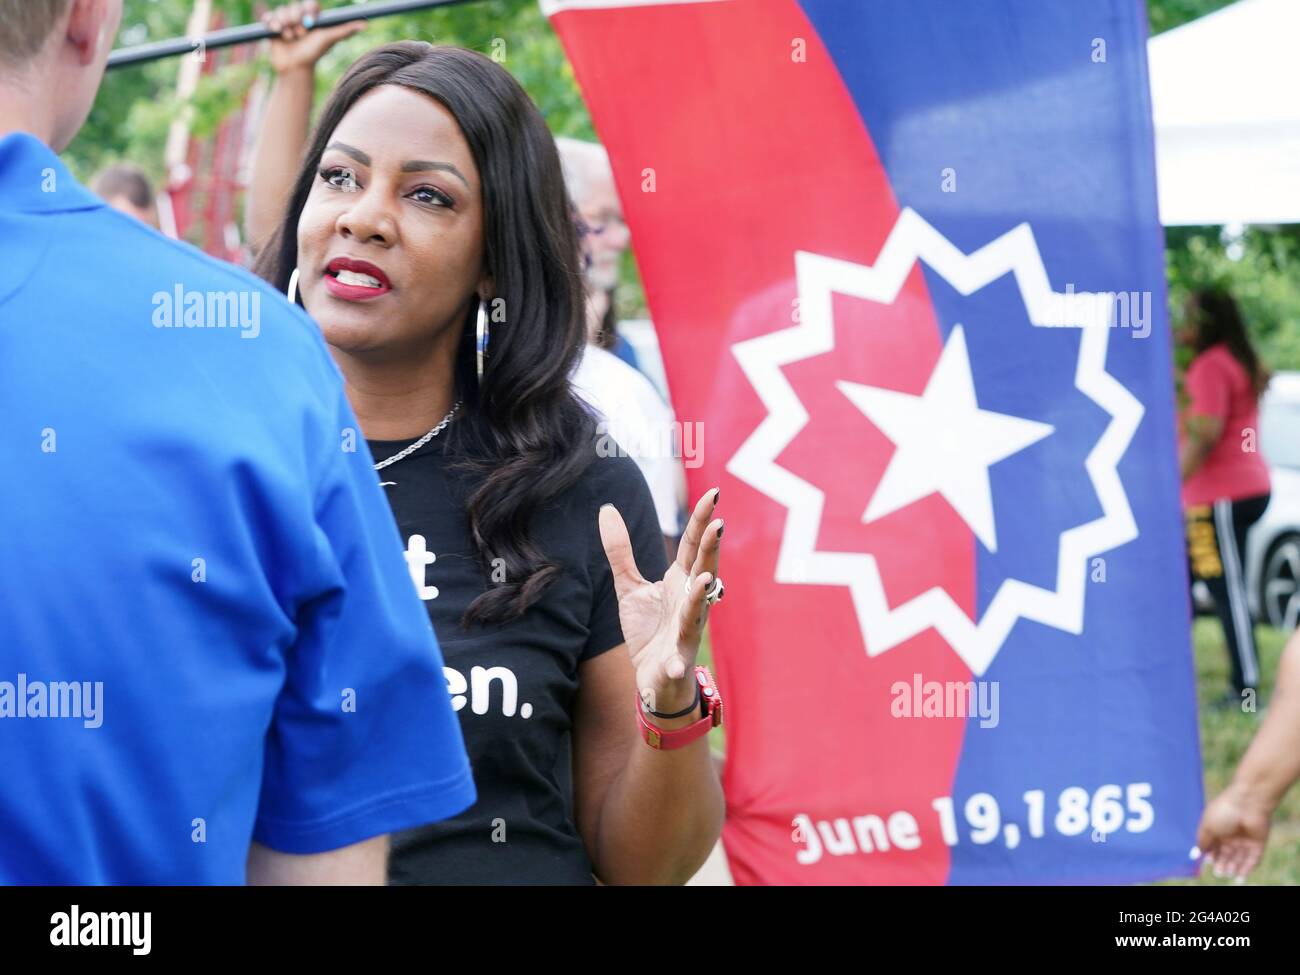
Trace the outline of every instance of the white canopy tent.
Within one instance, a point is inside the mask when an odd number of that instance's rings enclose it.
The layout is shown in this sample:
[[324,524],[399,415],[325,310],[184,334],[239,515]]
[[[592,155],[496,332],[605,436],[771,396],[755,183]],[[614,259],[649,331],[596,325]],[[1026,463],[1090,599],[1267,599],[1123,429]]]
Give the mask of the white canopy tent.
[[1159,209],[1164,226],[1300,223],[1300,0],[1240,0],[1232,5],[1150,39],[1148,49],[1155,132]]

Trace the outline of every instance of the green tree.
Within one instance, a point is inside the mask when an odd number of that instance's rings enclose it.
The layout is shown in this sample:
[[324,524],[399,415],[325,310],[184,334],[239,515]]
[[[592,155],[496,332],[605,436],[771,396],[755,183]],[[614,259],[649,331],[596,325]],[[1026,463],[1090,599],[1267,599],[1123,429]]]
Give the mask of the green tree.
[[[543,112],[555,134],[594,139],[591,122],[560,44],[534,0],[474,0],[426,11],[377,19],[363,32],[336,47],[319,65],[318,82],[322,97],[355,58],[373,46],[401,39],[418,39],[467,47],[494,57],[515,75]],[[162,156],[170,123],[184,107],[175,96],[180,57],[109,71],[87,124],[66,152],[67,161],[82,179],[107,163],[129,158],[159,180],[164,174]],[[204,76],[190,104],[193,134],[200,139],[212,134],[222,119],[240,104],[249,86],[260,77],[271,77],[264,56],[251,67],[228,67]],[[183,36],[193,4],[184,0],[126,0],[118,47]],[[216,0],[213,6],[225,25],[251,23],[264,5],[250,0]],[[325,2],[325,8],[350,4]],[[208,57],[221,57],[223,52],[209,52]]]

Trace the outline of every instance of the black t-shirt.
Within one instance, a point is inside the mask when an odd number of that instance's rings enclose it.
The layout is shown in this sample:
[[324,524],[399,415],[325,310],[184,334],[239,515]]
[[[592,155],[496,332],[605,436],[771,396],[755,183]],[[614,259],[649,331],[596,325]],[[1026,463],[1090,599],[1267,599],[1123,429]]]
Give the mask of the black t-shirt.
[[[614,502],[627,524],[641,575],[654,581],[663,577],[667,560],[650,493],[640,471],[630,458],[596,456],[575,484],[540,511],[533,521],[534,540],[546,558],[563,566],[563,572],[523,616],[506,624],[461,626],[465,608],[492,583],[493,567],[480,564],[469,534],[465,503],[474,486],[473,478],[449,464],[441,435],[408,457],[378,472],[398,523],[412,577],[428,611],[443,653],[448,691],[460,719],[478,793],[477,804],[455,818],[394,835],[390,866],[391,884],[592,884],[591,865],[573,819],[570,730],[580,663],[623,643],[611,573],[599,536],[597,511],[605,502]],[[415,441],[369,441],[373,456],[380,462]]]

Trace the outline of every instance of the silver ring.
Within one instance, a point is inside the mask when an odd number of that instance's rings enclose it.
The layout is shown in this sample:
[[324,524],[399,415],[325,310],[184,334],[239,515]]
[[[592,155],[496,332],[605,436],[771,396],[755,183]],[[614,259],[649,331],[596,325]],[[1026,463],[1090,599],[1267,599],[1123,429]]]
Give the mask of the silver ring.
[[705,592],[704,597],[705,604],[710,606],[721,600],[725,594],[725,587],[720,577],[715,577],[711,584]]

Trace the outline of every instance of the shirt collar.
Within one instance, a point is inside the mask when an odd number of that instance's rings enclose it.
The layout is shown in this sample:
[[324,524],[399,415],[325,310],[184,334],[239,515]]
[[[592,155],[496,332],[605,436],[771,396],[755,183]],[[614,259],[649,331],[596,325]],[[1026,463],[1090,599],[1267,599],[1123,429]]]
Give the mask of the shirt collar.
[[0,138],[0,212],[53,213],[90,209],[105,206],[104,202],[81,186],[55,154],[42,142],[30,134],[19,132]]

